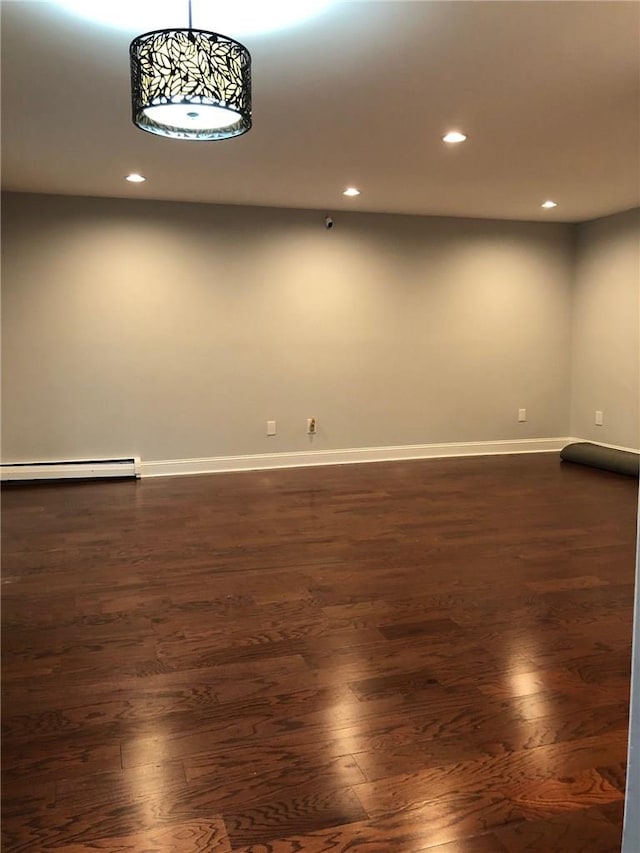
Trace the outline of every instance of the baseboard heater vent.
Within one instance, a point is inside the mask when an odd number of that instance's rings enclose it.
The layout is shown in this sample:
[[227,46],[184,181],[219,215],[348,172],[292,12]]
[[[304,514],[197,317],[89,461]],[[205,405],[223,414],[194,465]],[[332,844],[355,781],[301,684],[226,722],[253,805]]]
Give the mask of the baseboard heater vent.
[[57,480],[68,479],[127,478],[136,478],[141,476],[141,462],[139,457],[93,460],[2,464],[0,468],[0,480],[7,481]]

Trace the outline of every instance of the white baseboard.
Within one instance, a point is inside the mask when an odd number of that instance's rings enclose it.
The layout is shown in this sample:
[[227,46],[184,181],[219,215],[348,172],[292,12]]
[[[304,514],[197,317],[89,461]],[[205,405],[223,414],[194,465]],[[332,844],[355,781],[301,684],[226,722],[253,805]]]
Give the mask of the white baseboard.
[[640,449],[629,447],[616,445],[590,439],[580,438],[570,438],[566,440],[568,443],[581,442],[586,442],[611,449],[640,454]]
[[[573,437],[432,444],[322,450],[203,458],[194,458],[141,462],[140,458],[83,461],[5,464],[0,467],[0,478],[4,481],[73,479],[122,476],[149,477],[174,476],[313,466],[335,465],[402,460],[492,455],[558,452],[569,443],[589,440]],[[596,442],[606,447],[638,453],[637,449]]]
[[142,477],[155,477],[313,466],[435,458],[553,452],[557,452],[573,439],[567,438],[534,439],[395,446],[312,451],[236,456],[151,461],[142,463],[141,470]]

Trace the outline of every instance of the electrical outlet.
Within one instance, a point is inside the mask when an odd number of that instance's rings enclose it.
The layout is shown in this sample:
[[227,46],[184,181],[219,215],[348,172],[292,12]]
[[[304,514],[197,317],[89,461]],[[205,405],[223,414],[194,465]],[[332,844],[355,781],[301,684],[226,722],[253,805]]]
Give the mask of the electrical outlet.
[[316,434],[317,429],[316,426],[316,418],[307,418],[307,433],[310,435]]
[[519,408],[518,413],[518,422],[526,422],[527,420],[527,413],[526,408]]
[[274,420],[271,420],[267,421],[267,434],[268,436],[272,436],[276,435],[276,421]]
[[595,414],[595,424],[598,425],[603,425],[603,412],[596,409]]

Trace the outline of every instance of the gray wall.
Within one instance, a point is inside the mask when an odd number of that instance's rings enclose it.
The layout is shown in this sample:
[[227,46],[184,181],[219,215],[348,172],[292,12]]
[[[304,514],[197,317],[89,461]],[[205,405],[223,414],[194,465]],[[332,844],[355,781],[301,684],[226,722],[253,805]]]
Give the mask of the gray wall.
[[[631,211],[580,225],[577,229],[577,245],[572,324],[571,434],[585,439],[640,449],[640,360],[639,337],[640,302],[640,209]],[[602,426],[595,426],[595,410],[603,410],[604,422]]]
[[[313,449],[564,436],[569,430],[570,308],[574,248],[570,226],[362,214],[338,214],[333,231],[323,229],[323,213],[124,200],[5,194],[3,223],[4,395],[3,458],[7,461],[34,461],[139,454],[145,461],[310,449],[306,417],[319,419]],[[265,420],[277,419],[279,435],[267,438]],[[527,407],[529,422],[517,424],[517,408]]]

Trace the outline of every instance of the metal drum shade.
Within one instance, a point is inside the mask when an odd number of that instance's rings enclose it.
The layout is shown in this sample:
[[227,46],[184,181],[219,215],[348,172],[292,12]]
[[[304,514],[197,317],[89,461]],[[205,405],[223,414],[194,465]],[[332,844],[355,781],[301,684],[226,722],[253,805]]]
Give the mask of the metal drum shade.
[[251,129],[251,58],[248,50],[239,42],[220,34],[194,29],[156,30],[139,36],[130,44],[132,107],[132,118],[135,125],[145,131],[164,136],[181,139],[212,140],[236,137]]

